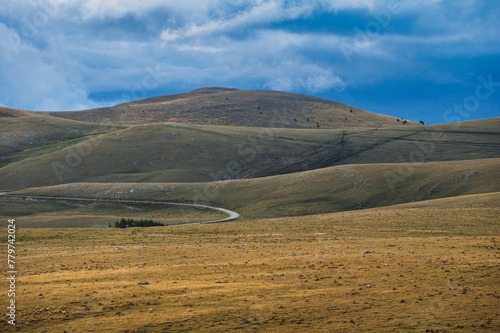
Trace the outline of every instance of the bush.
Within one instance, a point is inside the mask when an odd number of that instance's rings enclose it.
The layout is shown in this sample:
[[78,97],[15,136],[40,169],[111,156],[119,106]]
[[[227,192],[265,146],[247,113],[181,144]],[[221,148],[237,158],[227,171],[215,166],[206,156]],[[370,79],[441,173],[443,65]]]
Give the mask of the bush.
[[152,221],[154,220],[148,219],[143,219],[139,220],[127,219],[123,218],[120,220],[115,222],[114,228],[119,228],[140,227],[165,226],[163,223]]

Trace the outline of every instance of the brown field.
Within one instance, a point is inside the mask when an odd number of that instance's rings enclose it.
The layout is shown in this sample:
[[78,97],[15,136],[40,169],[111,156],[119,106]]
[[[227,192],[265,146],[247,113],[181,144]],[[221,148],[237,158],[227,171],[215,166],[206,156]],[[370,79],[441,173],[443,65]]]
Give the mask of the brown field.
[[[496,332],[500,330],[499,217],[498,194],[485,194],[466,198],[443,199],[435,205],[433,201],[360,211],[310,216],[257,220],[243,220],[219,224],[127,229],[17,229],[18,275],[16,295],[19,332],[293,332],[354,332],[358,331],[391,332]],[[3,255],[0,268],[4,271],[6,263]],[[10,329],[2,320],[0,330]],[[3,279],[0,288],[4,291],[8,289]],[[7,231],[1,229],[3,243]]]

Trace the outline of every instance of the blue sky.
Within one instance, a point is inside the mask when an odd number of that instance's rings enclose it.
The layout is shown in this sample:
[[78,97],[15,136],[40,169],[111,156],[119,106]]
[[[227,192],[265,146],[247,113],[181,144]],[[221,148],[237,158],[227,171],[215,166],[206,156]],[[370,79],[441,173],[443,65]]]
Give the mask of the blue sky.
[[140,98],[183,92],[206,86],[221,86],[245,89],[271,89],[314,95],[353,105],[371,111],[431,123],[438,123],[500,116],[500,2],[484,0],[383,0],[256,0],[206,0],[144,0],[24,0],[10,1],[0,0],[0,105],[29,110],[74,110],[112,105]]

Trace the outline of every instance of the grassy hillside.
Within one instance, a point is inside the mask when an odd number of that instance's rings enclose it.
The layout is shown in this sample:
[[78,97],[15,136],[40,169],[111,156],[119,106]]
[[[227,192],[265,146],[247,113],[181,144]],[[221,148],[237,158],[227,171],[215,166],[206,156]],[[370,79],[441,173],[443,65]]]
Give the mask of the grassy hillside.
[[424,163],[418,165],[404,164],[375,164],[340,166],[285,175],[262,178],[205,183],[143,184],[139,183],[127,184],[81,183],[29,189],[13,192],[19,194],[118,199],[148,199],[179,202],[208,202],[214,205],[234,210],[247,218],[294,216],[362,209],[441,198],[482,193],[500,192],[500,184],[491,179],[500,179],[500,159]]
[[35,115],[38,113],[23,110],[8,108],[4,107],[0,107],[0,119],[5,118],[11,118],[18,117],[31,116]]
[[[370,112],[351,106],[329,100],[298,94],[274,91],[254,90],[242,90],[223,88],[203,88],[182,94],[170,95],[150,98],[117,105],[112,107],[74,112],[50,112],[52,116],[76,120],[127,125],[162,122],[174,122],[188,124],[221,125],[261,127],[310,128],[331,128],[403,126],[403,119],[398,122],[396,118]],[[408,122],[408,126],[416,123]]]
[[[495,131],[482,130],[482,124],[466,127],[474,130],[443,129],[432,126],[419,126],[396,129],[392,128],[381,129],[355,128],[345,130],[325,129],[314,130],[160,124],[133,126],[121,130],[117,130],[96,138],[82,137],[78,142],[62,141],[46,147],[41,151],[29,150],[29,145],[15,145],[8,149],[26,149],[15,156],[29,158],[0,168],[0,190],[10,190],[36,186],[44,186],[77,182],[145,182],[149,183],[168,182],[201,182],[262,177],[316,169],[329,166],[349,164],[379,163],[422,162],[493,158],[500,158],[500,117],[488,121],[499,125]],[[31,141],[45,143],[50,139],[67,135],[68,139],[110,128],[92,127],[82,128],[81,123],[75,122],[75,129],[58,123],[49,126],[53,118],[36,128],[51,135],[41,134]],[[38,118],[25,117],[8,120],[19,122],[30,133]]]
[[9,118],[0,118],[0,167],[4,166],[10,163],[30,157],[30,158],[59,150],[95,135],[105,133],[115,129],[115,127],[105,126],[51,117],[26,115],[22,116]]
[[0,196],[0,217],[6,220],[13,218],[17,219],[19,228],[87,228],[97,225],[112,225],[121,218],[146,219],[151,219],[168,225],[215,220],[229,217],[225,213],[210,209],[187,206],[168,205],[164,204],[122,202],[101,200],[72,200],[32,199],[28,201]]
[[402,130],[394,128],[393,132],[401,135],[394,134],[392,137],[386,134],[391,133],[391,129],[384,129],[374,130],[381,136],[379,141],[370,143],[371,138],[360,136],[355,140],[363,142],[367,145],[358,153],[343,159],[338,164],[376,163],[397,162],[421,162],[462,160],[480,158],[500,158],[500,118],[486,119],[449,124],[426,126],[422,128]]

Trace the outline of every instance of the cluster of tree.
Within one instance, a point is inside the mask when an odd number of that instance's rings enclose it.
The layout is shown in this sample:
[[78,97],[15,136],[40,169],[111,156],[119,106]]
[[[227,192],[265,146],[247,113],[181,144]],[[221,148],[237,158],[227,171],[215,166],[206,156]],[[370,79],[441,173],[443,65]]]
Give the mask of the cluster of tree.
[[139,227],[143,227],[162,226],[166,226],[162,223],[153,221],[154,220],[148,219],[143,219],[139,220],[129,219],[122,218],[121,220],[115,222],[115,228],[120,228]]

